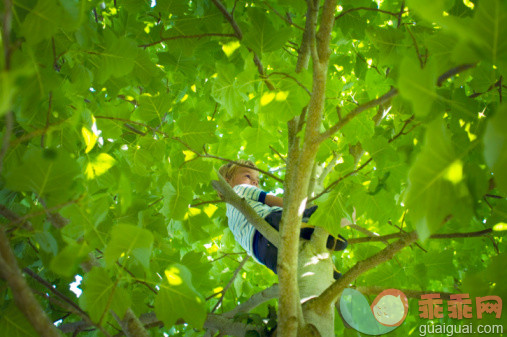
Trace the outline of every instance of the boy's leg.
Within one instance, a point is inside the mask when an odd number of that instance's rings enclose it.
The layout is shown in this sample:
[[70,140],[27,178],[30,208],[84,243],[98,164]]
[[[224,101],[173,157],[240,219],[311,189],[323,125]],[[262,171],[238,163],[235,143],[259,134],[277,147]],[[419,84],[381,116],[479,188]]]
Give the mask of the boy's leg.
[[276,274],[277,272],[277,248],[272,244],[263,236],[257,231],[255,232],[253,244],[254,256],[263,264],[270,269]]

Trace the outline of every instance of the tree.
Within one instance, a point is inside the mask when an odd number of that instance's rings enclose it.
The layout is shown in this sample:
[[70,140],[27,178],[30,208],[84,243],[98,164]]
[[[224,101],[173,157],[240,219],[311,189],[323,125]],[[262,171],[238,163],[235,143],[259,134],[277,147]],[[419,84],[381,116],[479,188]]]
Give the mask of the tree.
[[[2,125],[0,159],[0,213],[3,218],[0,233],[0,327],[8,336],[169,335],[179,336],[226,335],[330,336],[350,334],[336,314],[335,304],[345,287],[355,287],[370,297],[387,288],[398,288],[413,297],[406,322],[391,335],[406,335],[419,324],[417,298],[426,292],[469,293],[473,296],[505,295],[505,245],[502,232],[507,227],[507,109],[503,79],[507,65],[507,6],[503,0],[425,1],[316,0],[300,1],[174,0],[112,1],[4,0],[2,4],[2,50],[0,85]],[[220,165],[242,158],[254,158],[264,178],[264,190],[283,190],[285,210],[280,234],[252,215],[255,226],[279,245],[279,278],[247,257],[226,227],[225,202],[217,197],[216,189],[243,212],[250,212],[215,172]],[[299,242],[300,208],[311,202],[320,206],[310,221],[317,229],[310,242]],[[342,255],[325,250],[327,233],[349,237],[350,246]],[[78,274],[83,277],[79,299],[68,287]],[[333,263],[345,274],[338,282],[332,279]],[[469,323],[445,318],[442,322]]]

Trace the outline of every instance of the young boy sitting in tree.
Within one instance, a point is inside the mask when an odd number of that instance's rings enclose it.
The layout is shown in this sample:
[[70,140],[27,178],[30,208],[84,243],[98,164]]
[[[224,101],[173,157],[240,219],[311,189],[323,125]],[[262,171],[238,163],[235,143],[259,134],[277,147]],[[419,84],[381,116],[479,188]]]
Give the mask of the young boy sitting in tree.
[[[246,166],[240,166],[234,163],[229,163],[220,167],[219,172],[231,186],[236,193],[247,201],[250,206],[274,228],[278,231],[282,215],[283,199],[274,195],[268,194],[259,188],[259,174],[254,163],[250,161],[240,160],[238,163]],[[256,230],[254,226],[250,224],[242,213],[230,204],[227,204],[227,209],[226,214],[228,218],[228,224],[237,242],[258,262],[266,266],[277,274],[277,255],[278,249]],[[344,250],[347,246],[347,240],[340,235],[338,239],[329,235],[327,242],[327,248],[335,251]],[[300,237],[307,240],[311,238],[314,228],[308,227],[301,228]],[[302,221],[307,223],[309,218],[316,210],[318,206],[312,206],[304,211]],[[335,270],[333,278],[337,279],[342,275]]]

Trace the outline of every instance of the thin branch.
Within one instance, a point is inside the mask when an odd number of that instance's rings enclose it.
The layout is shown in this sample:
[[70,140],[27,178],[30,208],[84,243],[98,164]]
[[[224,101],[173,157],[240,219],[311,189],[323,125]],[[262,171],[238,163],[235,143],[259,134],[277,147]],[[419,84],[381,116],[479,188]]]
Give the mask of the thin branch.
[[268,78],[273,75],[280,75],[286,77],[284,78],[289,78],[293,80],[293,81],[297,83],[297,85],[304,89],[308,94],[310,97],[311,95],[311,93],[309,89],[305,86],[298,80],[294,77],[289,74],[282,72],[273,72],[266,76],[268,77]]
[[370,158],[358,168],[342,176],[333,182],[329,185],[320,193],[313,197],[309,199],[309,203],[310,202],[320,197],[324,194],[329,192],[333,187],[342,181],[350,176],[351,176],[365,168],[373,159],[374,158]]
[[163,38],[157,41],[147,44],[140,45],[137,47],[145,48],[159,44],[167,41],[181,39],[198,39],[206,37],[212,37],[216,36],[221,37],[237,37],[237,35],[236,34],[214,33],[204,33],[206,34],[188,35],[182,35]]
[[282,15],[271,6],[268,1],[263,1],[264,4],[274,13],[284,21],[290,25],[295,27],[296,28],[301,30],[304,31],[304,28],[294,23],[286,17],[285,17]]
[[398,29],[401,25],[402,21],[402,16],[404,12],[405,5],[405,1],[402,1],[400,8],[400,10],[398,14],[398,18],[397,18],[398,20],[397,27]]
[[0,204],[0,215],[1,215],[11,222],[11,224],[14,223],[14,224],[18,223],[25,229],[30,231],[34,229],[32,225],[29,221],[25,220],[24,220],[15,213],[13,212],[4,205]]
[[385,94],[378,98],[370,101],[366,103],[360,105],[351,111],[341,120],[336,124],[326,131],[321,134],[319,140],[320,143],[344,127],[345,125],[362,112],[378,105],[383,104],[387,102],[398,94],[398,90],[395,88],[391,88],[391,90]]
[[398,138],[402,135],[404,135],[414,129],[412,129],[406,133],[404,131],[407,126],[414,120],[415,116],[416,115],[413,115],[405,121],[404,120],[404,124],[399,132],[392,138],[387,142],[390,143],[397,139]]
[[[352,8],[344,11],[335,17],[335,19],[338,19],[349,13],[360,10],[373,11],[374,11],[390,15],[396,17],[397,17],[401,14],[398,12],[391,12],[383,10],[376,8],[362,7],[358,7],[356,8]],[[404,13],[403,11],[402,14]]]
[[65,202],[61,204],[59,204],[50,208],[44,208],[43,210],[30,213],[27,214],[21,217],[19,217],[13,221],[11,221],[10,225],[13,226],[17,224],[22,224],[24,223],[30,218],[44,214],[51,213],[52,213],[57,210],[72,204],[78,203],[80,201],[84,198],[84,195],[82,195],[76,199]]
[[[180,143],[199,157],[202,158],[210,158],[219,160],[235,164],[239,166],[242,166],[251,168],[247,165],[239,163],[235,161],[220,157],[208,154],[202,154],[191,147],[183,141],[178,137],[171,137],[166,133],[162,131],[156,129],[144,123],[133,121],[127,119],[105,116],[93,116],[97,119],[104,119],[115,120],[120,121],[126,123],[130,123],[146,127],[152,131],[161,135],[166,138],[174,140]],[[279,178],[267,171],[257,168],[253,168],[253,169],[258,171],[271,178],[279,182],[283,182],[283,180]]]
[[227,291],[231,286],[239,273],[243,268],[246,263],[250,258],[250,256],[246,256],[242,261],[238,267],[237,267],[227,285],[220,291],[221,295],[220,299],[218,301],[212,309],[210,313],[214,313],[219,307],[221,305],[224,298],[225,294]]
[[146,282],[137,278],[133,273],[124,266],[118,261],[117,260],[116,264],[130,275],[135,282],[138,283],[142,284],[147,287],[150,291],[154,293],[155,295],[158,294],[158,291],[151,286]]
[[[458,233],[433,234],[428,238],[432,239],[441,239],[464,238],[478,237],[490,234],[495,234],[491,228],[474,232]],[[390,234],[387,235],[370,237],[352,238],[348,239],[349,244],[356,244],[368,242],[375,242],[384,241],[392,239],[400,238],[408,234],[404,232],[398,232]],[[497,235],[501,235],[500,233]]]
[[[452,293],[440,292],[431,291],[427,290],[423,290],[399,289],[409,298],[415,298],[420,299],[421,295],[437,293],[441,295],[441,299],[449,300]],[[353,287],[364,295],[368,296],[371,295],[376,295],[387,289],[382,287],[376,286],[359,286],[357,287]]]
[[242,39],[243,35],[232,14],[228,12],[227,8],[218,0],[212,0],[212,1],[219,10],[223,14],[225,18],[231,25],[235,33],[235,36],[240,40]]
[[260,292],[253,295],[246,301],[237,306],[233,309],[223,314],[224,317],[231,318],[235,316],[240,313],[246,313],[265,302],[277,297],[278,297],[279,293],[279,289],[278,284],[275,284],[265,289]]
[[273,152],[286,164],[286,159],[274,148],[270,145],[269,147],[272,151]]
[[10,145],[10,139],[12,134],[13,126],[13,113],[12,111],[8,111],[5,116],[5,132],[3,136],[2,145],[0,151],[0,173],[2,172],[3,166],[3,160],[7,152]]
[[466,64],[460,65],[454,68],[449,70],[440,76],[439,77],[437,81],[437,86],[442,86],[443,82],[448,79],[466,70],[473,68],[477,65],[476,63],[472,63],[470,64]]
[[379,70],[377,66],[368,64],[367,60],[355,49],[354,50],[354,51],[358,57],[370,67],[376,70],[376,71],[379,75],[383,76],[382,72]]
[[416,39],[411,30],[409,24],[405,25],[405,26],[410,35],[415,48],[416,53],[420,64],[420,69],[424,68],[425,64],[425,60],[423,60],[422,55],[420,52],[418,44]]
[[225,202],[222,200],[218,200],[219,199],[215,200],[203,201],[196,203],[190,204],[190,207],[195,207],[208,204],[214,204],[221,203]]
[[113,316],[127,337],[149,337],[149,333],[145,328],[142,323],[132,310],[131,308],[128,308],[125,313],[123,319],[119,318],[113,311]]
[[28,285],[19,268],[15,257],[10,247],[9,241],[3,229],[0,228],[0,275],[7,283],[11,289],[15,304],[24,315],[41,337],[59,337],[58,331],[41,307]]
[[10,43],[11,30],[12,16],[12,0],[4,0],[3,8],[4,14],[3,12],[2,29],[2,37],[4,53],[4,63],[5,61],[4,67],[7,72],[10,68],[10,64],[12,49]]
[[339,295],[347,286],[355,281],[360,275],[373,268],[393,258],[394,255],[402,249],[416,241],[418,237],[416,231],[402,235],[399,240],[393,243],[379,252],[368,258],[357,263],[338,280],[329,287],[318,297],[307,302],[306,305],[309,310],[313,309],[318,313],[323,308],[327,308],[333,304],[337,299]]
[[310,56],[315,48],[315,32],[317,23],[318,13],[318,1],[312,0],[307,0],[307,8],[305,27],[304,32],[302,38],[301,45],[298,52],[298,58],[295,70],[297,74],[303,70],[303,69],[307,69],[309,64]]

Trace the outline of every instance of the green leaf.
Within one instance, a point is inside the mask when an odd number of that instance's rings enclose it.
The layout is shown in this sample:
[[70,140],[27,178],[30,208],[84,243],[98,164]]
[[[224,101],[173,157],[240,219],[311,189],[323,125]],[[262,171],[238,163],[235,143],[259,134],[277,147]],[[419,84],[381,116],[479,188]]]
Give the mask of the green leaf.
[[11,304],[1,312],[0,317],[0,330],[4,336],[15,337],[35,337],[39,335],[34,329],[23,314],[12,301]]
[[113,266],[120,257],[125,257],[126,260],[131,256],[135,259],[147,270],[149,270],[150,260],[154,238],[152,233],[145,229],[136,226],[125,224],[120,224],[113,227],[111,231],[111,238],[104,253],[104,258],[108,266]]
[[164,185],[163,191],[164,197],[164,204],[160,212],[169,219],[179,220],[183,220],[184,216],[188,210],[188,207],[192,199],[193,195],[191,188],[188,186],[183,186],[180,182],[176,183],[176,188],[169,182]]
[[102,65],[96,69],[96,78],[101,84],[112,76],[116,78],[128,75],[133,70],[138,53],[138,48],[135,41],[124,37],[118,38],[112,37],[107,40],[108,45],[105,51],[98,53],[101,57]]
[[70,157],[67,153],[50,149],[44,150],[37,148],[33,148],[26,151],[23,157],[21,166],[14,168],[5,172],[6,188],[10,189],[14,191],[33,192],[39,196],[47,199],[48,203],[58,202],[69,198],[72,194],[72,187],[74,180],[80,176],[80,168],[76,161]]
[[345,192],[342,187],[339,186],[334,188],[331,192],[325,195],[317,204],[319,207],[315,213],[310,218],[309,224],[325,228],[330,234],[335,235],[340,233],[341,227],[341,219],[344,218],[353,223],[351,206],[348,204]]
[[216,126],[212,123],[208,121],[200,121],[195,119],[195,115],[189,113],[178,119],[178,128],[179,130],[176,134],[182,141],[195,150],[200,150],[204,144],[207,144],[216,142],[216,138],[215,133]]
[[66,277],[70,277],[76,274],[77,269],[79,265],[88,255],[91,250],[91,248],[85,243],[80,244],[76,243],[71,243],[59,252],[51,261],[50,266],[51,270],[58,274]]
[[507,193],[507,131],[505,127],[507,124],[507,104],[504,104],[499,107],[495,115],[489,120],[484,137],[484,156],[488,165],[493,173],[496,185],[503,193]]
[[486,0],[479,3],[473,20],[471,25],[464,27],[463,31],[473,42],[473,48],[480,57],[494,65],[502,65],[502,68],[505,72],[507,64],[507,41],[503,37],[507,35],[507,5],[505,1],[499,0]]
[[30,44],[35,44],[41,41],[41,40],[49,38],[55,34],[64,18],[65,13],[56,0],[39,0],[35,6],[26,17],[21,27],[22,34]]
[[217,63],[216,68],[218,75],[213,84],[212,91],[212,96],[225,110],[229,118],[237,118],[242,116],[245,110],[244,102],[247,100],[246,94],[241,91],[241,86],[236,79],[234,66],[230,64],[226,65],[219,63]]
[[415,114],[422,117],[427,115],[431,108],[433,102],[437,96],[435,92],[436,77],[429,63],[423,70],[414,58],[405,58],[401,61],[400,70],[400,76],[398,80],[398,88],[401,96],[411,102]]
[[83,279],[81,287],[83,289],[83,293],[79,298],[79,304],[83,309],[87,311],[93,321],[97,322],[105,315],[109,315],[109,310],[113,310],[116,315],[123,317],[126,311],[130,306],[131,301],[129,293],[126,290],[119,286],[117,282],[113,282],[107,273],[105,269],[99,268],[93,268],[90,272],[86,273]]
[[290,34],[290,29],[286,28],[279,29],[275,29],[268,16],[263,10],[254,8],[249,13],[251,24],[247,29],[243,29],[244,35],[243,41],[247,46],[255,51],[258,55],[262,55],[264,53],[273,51],[281,48],[288,39]]
[[471,214],[471,205],[469,192],[463,177],[463,164],[462,155],[458,155],[455,151],[448,131],[442,121],[436,121],[427,127],[424,146],[411,168],[409,174],[409,185],[405,203],[409,210],[408,217],[415,223],[420,238],[424,240],[441,227],[450,216],[470,218]]
[[133,119],[148,122],[155,119],[161,124],[165,116],[169,111],[171,107],[172,99],[170,95],[157,93],[157,95],[145,94],[140,95],[138,101],[139,106],[138,107],[133,114]]
[[198,159],[186,163],[183,167],[182,174],[182,180],[184,185],[193,186],[200,183],[208,183],[210,180],[210,174],[212,170],[212,163]]
[[166,326],[173,326],[179,318],[183,318],[185,322],[198,329],[202,328],[206,317],[206,311],[205,302],[201,295],[195,290],[192,284],[192,279],[190,271],[184,266],[179,264],[174,264],[166,267],[164,280],[160,287],[159,292],[155,299],[155,311],[157,318],[163,321]]

